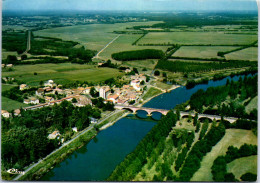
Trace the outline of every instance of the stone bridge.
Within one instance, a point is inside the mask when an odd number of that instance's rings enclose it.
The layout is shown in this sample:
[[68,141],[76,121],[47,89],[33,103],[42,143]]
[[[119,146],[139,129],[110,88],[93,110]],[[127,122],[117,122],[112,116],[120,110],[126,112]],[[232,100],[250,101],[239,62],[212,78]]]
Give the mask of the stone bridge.
[[[158,112],[164,115],[165,115],[170,111],[165,109],[161,109],[149,108],[143,107],[127,106],[115,105],[116,110],[117,109],[124,110],[128,110],[134,113],[135,113],[140,110],[146,111],[148,114],[148,116],[151,116],[153,112]],[[215,119],[216,121],[221,120],[221,116],[216,115],[204,114],[198,114],[198,119],[208,118],[209,119],[213,120]],[[188,116],[195,117],[196,113],[190,112],[185,112],[181,111],[180,114],[181,118],[186,117],[190,117]],[[224,117],[224,120],[231,122],[229,123],[233,123],[239,118],[230,117]]]

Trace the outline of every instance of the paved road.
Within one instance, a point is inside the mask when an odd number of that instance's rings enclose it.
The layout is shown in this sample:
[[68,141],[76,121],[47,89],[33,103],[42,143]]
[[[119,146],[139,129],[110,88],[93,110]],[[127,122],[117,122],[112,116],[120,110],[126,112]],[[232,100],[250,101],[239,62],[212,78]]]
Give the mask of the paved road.
[[[25,174],[40,163],[44,160],[51,156],[51,155],[55,153],[72,142],[80,136],[84,134],[93,129],[94,125],[92,123],[90,126],[75,136],[75,137],[68,141],[64,143],[64,144],[44,158],[40,160],[36,163],[35,163],[23,172],[25,172]],[[112,112],[106,116],[106,117],[96,123],[99,124],[101,123],[113,115],[119,112],[120,112],[120,110],[116,110]],[[17,180],[24,175],[19,174],[21,175],[16,176],[13,180]]]
[[25,51],[25,53],[24,51],[21,55],[27,54],[28,52],[29,50],[30,52],[31,46],[31,32],[32,31],[28,30],[28,36],[27,43],[27,47]]

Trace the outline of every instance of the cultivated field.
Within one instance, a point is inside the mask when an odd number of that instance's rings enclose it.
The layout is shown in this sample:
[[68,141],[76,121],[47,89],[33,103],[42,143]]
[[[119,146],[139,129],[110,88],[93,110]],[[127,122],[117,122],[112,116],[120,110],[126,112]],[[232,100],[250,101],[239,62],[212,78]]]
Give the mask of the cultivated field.
[[246,112],[248,112],[248,113],[252,111],[253,109],[257,109],[258,107],[258,96],[256,96],[256,97],[252,99],[248,105],[246,107]]
[[[41,81],[45,81],[51,79],[60,84],[64,84],[71,81],[76,81],[76,80],[80,81],[97,82],[103,81],[110,78],[115,77],[122,75],[118,70],[110,68],[98,68],[92,65],[82,65],[66,63],[61,64],[47,64],[25,65],[19,65],[14,67],[14,71],[10,72],[3,72],[2,75],[3,77],[7,76],[17,78],[15,79],[20,80],[30,85],[37,85]],[[37,73],[37,75],[34,74]]]
[[[138,60],[134,61],[125,61],[121,63],[125,66],[134,67],[138,68],[138,70],[145,68],[148,70],[152,70],[153,70],[155,66],[157,63],[157,61],[155,60]],[[148,71],[150,72],[152,71]]]
[[256,47],[252,47],[238,51],[230,53],[225,55],[225,58],[229,60],[244,60],[257,61],[258,59],[258,48]]
[[183,46],[173,54],[173,56],[184,57],[201,58],[222,58],[217,55],[217,54],[220,50],[221,52],[233,50],[239,47],[227,46]]
[[78,42],[85,46],[89,49],[98,51],[100,50],[108,43],[114,38],[118,35],[113,33],[113,31],[123,31],[128,30],[125,28],[130,28],[134,26],[145,25],[152,25],[158,23],[162,23],[159,21],[152,21],[150,22],[131,22],[127,23],[105,24],[98,24],[82,25],[78,26],[62,27],[42,30],[34,32],[34,35],[44,36],[49,37],[60,38],[64,40],[69,40]]
[[[191,180],[192,181],[213,181],[211,172],[211,168],[215,159],[219,156],[221,155],[225,155],[226,152],[229,146],[233,145],[231,146],[239,147],[245,143],[250,144],[257,145],[257,138],[253,133],[253,132],[249,130],[235,129],[226,129],[226,133],[224,137],[219,141],[217,145],[216,145],[212,148],[211,152],[207,153],[202,160],[200,169],[194,174]],[[240,164],[240,166],[251,166],[251,164]]]
[[137,50],[150,49],[157,49],[165,51],[167,50],[167,47],[165,46],[133,46],[132,43],[138,39],[141,35],[142,34],[125,34],[123,35],[122,35],[105,49],[99,56],[104,59],[107,60],[107,59],[111,59],[111,55],[114,53],[125,51]]
[[7,59],[8,55],[11,55],[18,56],[17,52],[15,52],[7,51],[3,49],[2,52],[2,59]]
[[249,44],[256,40],[257,40],[257,35],[253,35],[231,34],[226,34],[218,32],[165,32],[158,32],[154,33],[154,32],[148,34],[137,43],[144,44],[157,44],[170,43],[174,44],[191,45],[203,44],[206,45],[210,44],[215,45],[226,45],[245,44]]

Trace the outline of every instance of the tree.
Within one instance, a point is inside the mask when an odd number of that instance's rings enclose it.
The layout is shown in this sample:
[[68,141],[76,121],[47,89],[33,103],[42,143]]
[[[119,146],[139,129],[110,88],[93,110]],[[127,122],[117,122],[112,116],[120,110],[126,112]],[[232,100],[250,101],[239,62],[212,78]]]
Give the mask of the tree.
[[26,56],[25,54],[21,56],[21,60],[26,60],[27,58],[27,54]]
[[255,174],[250,173],[246,173],[244,174],[239,178],[243,181],[248,181],[253,182],[257,180],[257,175]]
[[137,68],[133,68],[133,70],[137,75],[139,73]]
[[140,83],[142,85],[146,84],[145,83],[143,79]]
[[163,72],[163,77],[167,77],[167,73],[165,72]]
[[73,98],[72,101],[72,103],[77,103],[77,99],[75,98]]
[[97,97],[98,95],[98,93],[94,87],[91,87],[90,91],[90,95],[93,97]]
[[160,75],[160,71],[156,70],[155,70],[154,74],[155,76],[159,76]]

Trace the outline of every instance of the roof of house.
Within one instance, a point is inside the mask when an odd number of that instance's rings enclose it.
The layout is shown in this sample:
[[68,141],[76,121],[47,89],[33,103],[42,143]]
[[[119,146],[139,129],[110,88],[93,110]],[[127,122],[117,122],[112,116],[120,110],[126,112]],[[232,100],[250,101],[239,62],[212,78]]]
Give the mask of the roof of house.
[[1,114],[8,113],[9,113],[9,112],[5,110],[1,110]]
[[106,98],[111,99],[116,99],[120,96],[117,94],[112,94],[114,95],[110,95]]
[[36,91],[39,93],[45,92],[44,91],[44,89],[42,88],[40,88]]
[[59,131],[55,130],[57,131],[52,132],[51,135],[58,135],[59,133]]

